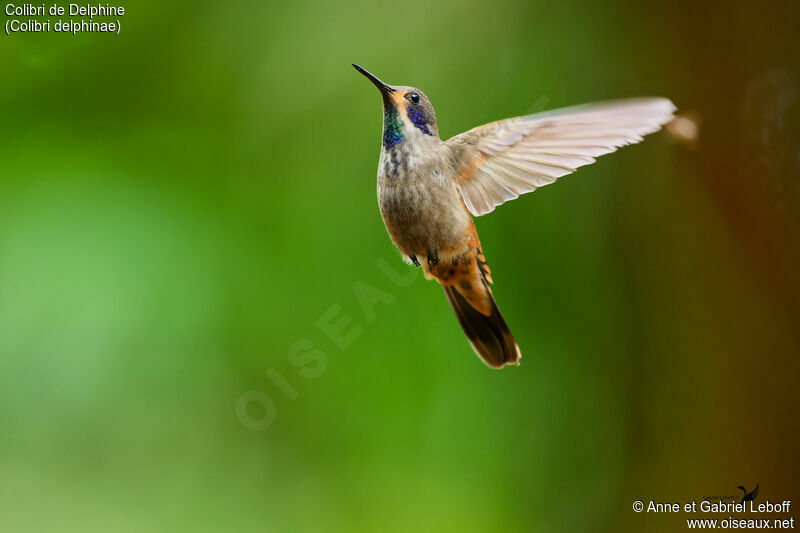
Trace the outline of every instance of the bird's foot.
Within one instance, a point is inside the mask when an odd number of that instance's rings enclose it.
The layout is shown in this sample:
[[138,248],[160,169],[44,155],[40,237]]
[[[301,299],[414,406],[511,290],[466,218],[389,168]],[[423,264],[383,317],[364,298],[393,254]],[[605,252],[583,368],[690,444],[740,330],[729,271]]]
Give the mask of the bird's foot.
[[439,258],[439,254],[438,249],[429,249],[427,259],[428,266],[431,267],[438,265],[440,261]]

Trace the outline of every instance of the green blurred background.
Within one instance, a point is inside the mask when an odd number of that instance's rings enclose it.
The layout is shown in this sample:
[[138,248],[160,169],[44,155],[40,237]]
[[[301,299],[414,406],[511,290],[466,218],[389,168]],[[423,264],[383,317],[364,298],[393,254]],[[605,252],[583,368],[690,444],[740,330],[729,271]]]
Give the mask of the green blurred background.
[[[798,496],[798,372],[800,305],[800,177],[797,3],[734,3],[404,2],[128,2],[120,35],[1,35],[0,52],[0,515],[2,531],[669,531],[685,529],[684,517],[633,513],[632,500],[685,501],[732,495],[759,482],[761,499],[782,500]],[[644,95],[666,95],[701,126],[695,143],[661,132],[476,221],[496,283],[494,293],[524,352],[521,367],[492,372],[475,358],[438,287],[418,276],[405,288],[393,283],[375,263],[408,275],[381,222],[374,193],[381,115],[378,91],[349,66],[357,61],[389,82],[422,87],[435,104],[443,138],[493,119],[595,100]],[[330,309],[362,332],[343,350],[316,323]],[[301,339],[324,353],[328,365],[314,376],[291,362],[288,351]],[[352,288],[360,281],[387,293],[366,317]]]

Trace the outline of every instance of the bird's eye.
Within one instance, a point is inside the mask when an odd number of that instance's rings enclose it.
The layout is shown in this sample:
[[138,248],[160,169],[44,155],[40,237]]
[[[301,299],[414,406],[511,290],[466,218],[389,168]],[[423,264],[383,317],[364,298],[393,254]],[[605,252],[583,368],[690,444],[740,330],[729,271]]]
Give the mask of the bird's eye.
[[408,99],[414,104],[418,104],[420,101],[420,97],[418,93],[411,93],[408,95]]

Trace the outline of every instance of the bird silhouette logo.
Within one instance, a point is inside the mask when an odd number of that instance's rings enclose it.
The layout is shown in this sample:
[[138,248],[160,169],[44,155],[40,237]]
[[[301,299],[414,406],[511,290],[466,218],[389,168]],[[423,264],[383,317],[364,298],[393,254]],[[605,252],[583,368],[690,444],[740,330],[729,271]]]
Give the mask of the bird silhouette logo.
[[759,491],[759,487],[758,483],[753,491],[748,493],[747,489],[743,486],[736,487],[743,492],[743,496],[740,503],[743,503],[747,501],[754,501],[757,496]]

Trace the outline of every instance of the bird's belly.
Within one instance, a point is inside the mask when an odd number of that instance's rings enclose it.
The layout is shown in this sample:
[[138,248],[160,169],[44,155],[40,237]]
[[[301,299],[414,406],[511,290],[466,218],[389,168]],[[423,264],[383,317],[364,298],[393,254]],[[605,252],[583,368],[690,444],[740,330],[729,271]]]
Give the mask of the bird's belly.
[[415,256],[421,260],[433,252],[446,255],[461,248],[462,241],[466,239],[472,222],[456,191],[448,187],[419,183],[407,184],[379,186],[378,196],[381,213],[386,227],[394,243],[404,255]]

